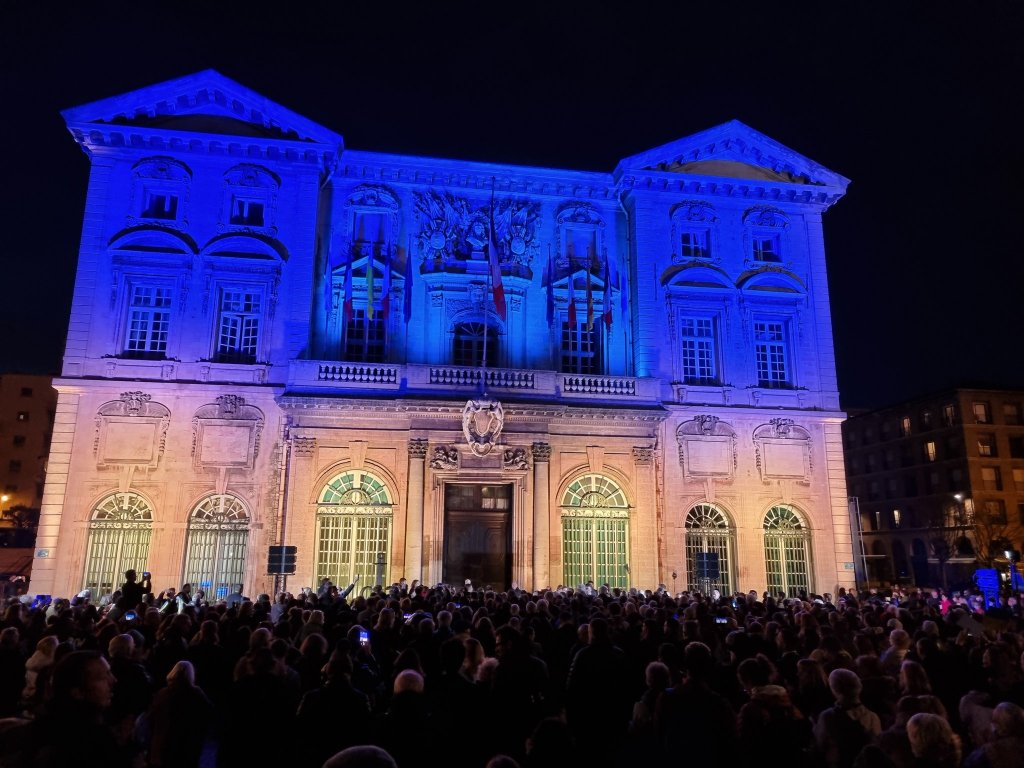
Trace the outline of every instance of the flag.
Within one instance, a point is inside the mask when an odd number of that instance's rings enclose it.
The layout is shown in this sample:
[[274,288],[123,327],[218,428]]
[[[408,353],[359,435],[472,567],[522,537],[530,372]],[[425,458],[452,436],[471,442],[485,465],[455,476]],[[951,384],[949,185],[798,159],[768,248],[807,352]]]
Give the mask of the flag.
[[351,322],[353,314],[353,295],[352,274],[354,263],[354,249],[350,253],[344,281],[344,297],[343,316],[346,324]]
[[586,297],[587,313],[587,324],[586,328],[588,332],[593,330],[594,318],[594,311],[591,275],[591,255],[588,248],[587,269]]
[[392,261],[391,256],[391,248],[388,247],[384,265],[383,289],[382,306],[383,319],[386,323],[389,319],[390,307],[391,279],[391,265]]
[[568,290],[568,324],[571,332],[575,332],[577,327],[577,315],[574,294],[574,269],[571,257],[570,259],[570,271],[567,282]]
[[488,255],[495,308],[498,315],[502,321],[506,321],[506,310],[503,283],[498,251],[495,242],[494,208],[495,204],[493,179],[490,213],[490,223],[488,239]]
[[555,272],[550,243],[548,249],[548,261],[546,267],[546,287],[547,291],[546,300],[546,317],[549,328],[552,325],[554,317],[554,288]]
[[372,250],[370,250],[366,261],[366,292],[367,296],[366,303],[366,317],[372,320],[375,315],[375,261],[372,254]]
[[409,240],[409,246],[407,250],[405,271],[404,278],[404,304],[403,308],[404,318],[406,325],[410,322],[412,314],[412,302],[413,262],[413,258],[411,242],[411,234]]
[[612,325],[612,307],[611,298],[612,284],[610,260],[606,254],[604,268],[604,308],[603,319],[607,330],[610,332]]

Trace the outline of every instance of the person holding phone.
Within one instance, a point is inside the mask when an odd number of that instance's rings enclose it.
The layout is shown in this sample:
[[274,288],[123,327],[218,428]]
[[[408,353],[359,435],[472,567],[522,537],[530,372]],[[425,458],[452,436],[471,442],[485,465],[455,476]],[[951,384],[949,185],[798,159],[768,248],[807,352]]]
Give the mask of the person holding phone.
[[130,569],[125,572],[125,581],[121,588],[121,596],[115,605],[115,615],[110,618],[116,619],[126,611],[135,610],[142,601],[144,596],[152,592],[150,572],[143,572],[142,582],[137,581],[137,573],[134,569]]

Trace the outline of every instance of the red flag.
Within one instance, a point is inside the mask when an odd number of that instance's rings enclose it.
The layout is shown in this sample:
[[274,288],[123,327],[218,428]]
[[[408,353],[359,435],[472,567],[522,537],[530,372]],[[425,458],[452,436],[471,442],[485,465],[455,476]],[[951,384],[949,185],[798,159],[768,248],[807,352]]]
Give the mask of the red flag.
[[495,242],[494,205],[494,189],[492,183],[492,192],[490,214],[490,222],[488,242],[488,257],[491,275],[493,296],[496,312],[502,321],[506,321],[506,309],[501,269],[498,252]]

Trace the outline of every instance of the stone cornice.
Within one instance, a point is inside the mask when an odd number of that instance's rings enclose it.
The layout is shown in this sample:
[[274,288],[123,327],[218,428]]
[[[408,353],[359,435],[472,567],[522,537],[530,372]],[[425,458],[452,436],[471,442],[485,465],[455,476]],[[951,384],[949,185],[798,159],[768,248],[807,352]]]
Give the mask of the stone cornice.
[[504,195],[514,194],[606,200],[614,200],[617,194],[611,174],[596,172],[566,170],[403,155],[386,154],[346,149],[338,165],[337,178],[393,184],[428,185],[490,193],[493,178],[496,193]]
[[338,155],[339,146],[309,142],[257,137],[196,133],[127,125],[95,123],[69,123],[68,128],[75,140],[87,154],[126,150],[142,153],[183,153],[221,156],[249,162],[288,162],[328,166],[333,165]]
[[668,195],[691,195],[709,197],[720,197],[778,203],[801,204],[821,209],[831,207],[844,195],[845,190],[832,186],[800,184],[763,180],[708,176],[660,171],[645,171],[629,170],[621,174],[617,181],[617,187],[624,195],[634,191],[661,193]]

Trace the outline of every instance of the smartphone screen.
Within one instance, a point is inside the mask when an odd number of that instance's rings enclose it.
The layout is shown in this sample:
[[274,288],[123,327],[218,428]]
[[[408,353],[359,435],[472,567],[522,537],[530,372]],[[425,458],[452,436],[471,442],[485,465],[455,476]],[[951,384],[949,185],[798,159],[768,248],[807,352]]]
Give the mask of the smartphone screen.
[[361,646],[369,646],[369,634],[367,630],[361,629],[359,632],[359,642]]

